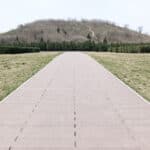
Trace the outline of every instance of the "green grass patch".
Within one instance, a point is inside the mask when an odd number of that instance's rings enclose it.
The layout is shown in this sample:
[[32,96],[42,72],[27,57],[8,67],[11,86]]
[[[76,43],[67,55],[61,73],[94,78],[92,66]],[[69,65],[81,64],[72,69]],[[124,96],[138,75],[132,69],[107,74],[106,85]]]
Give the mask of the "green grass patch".
[[33,53],[25,54],[7,55],[0,55],[0,101],[24,82],[47,64],[56,56],[61,53],[57,52],[43,52],[41,53]]
[[116,53],[102,53],[90,52],[92,53],[87,53],[94,58],[106,68],[109,70],[119,78],[131,87],[145,98],[150,101],[150,54],[134,54]]

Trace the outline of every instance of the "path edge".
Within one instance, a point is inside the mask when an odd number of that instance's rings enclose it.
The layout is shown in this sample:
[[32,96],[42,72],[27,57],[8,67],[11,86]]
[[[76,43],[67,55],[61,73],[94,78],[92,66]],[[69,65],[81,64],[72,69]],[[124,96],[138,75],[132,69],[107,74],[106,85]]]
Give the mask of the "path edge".
[[64,53],[62,53],[56,56],[47,64],[33,75],[30,77],[19,86],[5,97],[0,101],[0,105],[4,103],[5,101],[9,99],[9,96],[10,98],[13,93],[18,91],[19,90],[25,85],[29,82],[31,81],[29,80],[32,80],[39,72],[43,70],[51,63],[58,57]]
[[85,54],[92,59],[99,65],[104,69],[117,80],[124,86],[127,88],[133,93],[141,99],[141,100],[150,105],[150,104],[149,100],[145,98],[132,88],[126,83],[120,79],[108,69],[102,64],[98,62],[95,58],[86,53],[83,54]]

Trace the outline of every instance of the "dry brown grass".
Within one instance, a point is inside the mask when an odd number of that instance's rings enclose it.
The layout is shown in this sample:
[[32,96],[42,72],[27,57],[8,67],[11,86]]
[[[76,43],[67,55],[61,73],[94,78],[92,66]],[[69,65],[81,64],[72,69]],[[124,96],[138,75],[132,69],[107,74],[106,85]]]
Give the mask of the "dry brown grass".
[[134,89],[144,97],[149,100],[150,100],[150,54],[127,54],[109,53],[98,53],[94,52],[96,53],[89,53],[89,54],[105,67],[108,69],[119,78],[129,85],[131,87]]
[[20,85],[39,70],[43,67],[49,62],[57,55],[60,54],[57,52],[44,52],[40,53],[26,54],[8,55],[0,55],[0,100],[1,100],[6,96]]

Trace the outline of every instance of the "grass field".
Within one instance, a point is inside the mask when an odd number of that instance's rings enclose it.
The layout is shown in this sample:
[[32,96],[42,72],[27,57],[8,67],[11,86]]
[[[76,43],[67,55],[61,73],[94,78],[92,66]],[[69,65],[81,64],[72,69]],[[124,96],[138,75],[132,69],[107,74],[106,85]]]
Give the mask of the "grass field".
[[115,53],[99,53],[93,52],[88,54],[93,57],[106,68],[127,84],[134,89],[139,93],[145,98],[150,101],[150,54],[133,54]]
[[49,62],[57,55],[60,54],[57,52],[44,52],[40,53],[23,54],[9,55],[0,55],[0,100],[1,100],[6,96],[20,85],[25,81],[32,76]]

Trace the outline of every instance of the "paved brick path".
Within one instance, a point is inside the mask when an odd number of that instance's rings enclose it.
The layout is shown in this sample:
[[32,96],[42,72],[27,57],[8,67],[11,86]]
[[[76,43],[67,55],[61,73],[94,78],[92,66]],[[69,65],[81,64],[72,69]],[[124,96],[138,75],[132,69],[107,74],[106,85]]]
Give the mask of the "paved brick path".
[[134,92],[122,83],[110,73],[87,55],[80,53],[67,52],[55,59],[43,69],[5,99],[0,105],[0,150],[71,150],[75,149],[80,150],[150,150],[150,105]]

